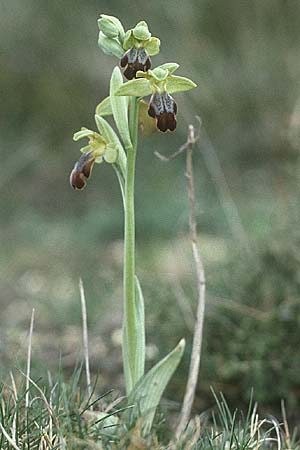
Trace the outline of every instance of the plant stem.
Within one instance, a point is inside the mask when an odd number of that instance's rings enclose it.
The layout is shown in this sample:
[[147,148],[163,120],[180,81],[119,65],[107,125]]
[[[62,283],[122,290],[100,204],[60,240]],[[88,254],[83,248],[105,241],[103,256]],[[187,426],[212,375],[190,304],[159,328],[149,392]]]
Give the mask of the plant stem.
[[137,146],[138,120],[138,98],[132,97],[130,103],[130,119],[129,123],[132,146],[127,148],[127,164],[125,186],[125,226],[124,249],[124,336],[126,340],[126,346],[128,354],[124,354],[124,346],[123,349],[123,355],[125,376],[126,390],[128,395],[136,383],[138,377],[136,360],[137,344],[136,316],[135,297],[135,223],[134,200],[135,165]]

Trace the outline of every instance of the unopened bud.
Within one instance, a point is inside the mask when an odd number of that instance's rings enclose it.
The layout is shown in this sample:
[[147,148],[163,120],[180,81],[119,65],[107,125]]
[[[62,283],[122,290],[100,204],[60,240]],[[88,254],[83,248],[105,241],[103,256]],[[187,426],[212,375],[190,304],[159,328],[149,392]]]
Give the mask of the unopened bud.
[[116,17],[107,15],[101,15],[101,19],[98,19],[98,26],[100,31],[106,36],[110,38],[121,37],[122,40],[124,36],[124,30],[122,25],[120,21]]

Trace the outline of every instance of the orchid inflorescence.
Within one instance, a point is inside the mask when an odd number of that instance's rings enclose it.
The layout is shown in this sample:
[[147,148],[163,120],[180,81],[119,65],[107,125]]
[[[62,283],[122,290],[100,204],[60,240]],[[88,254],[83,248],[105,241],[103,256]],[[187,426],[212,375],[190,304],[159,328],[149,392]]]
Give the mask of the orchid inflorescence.
[[[145,21],[138,22],[134,28],[126,31],[118,18],[102,14],[98,21],[99,33],[98,44],[105,54],[116,56],[119,60],[125,78],[129,81],[121,85],[115,93],[116,96],[138,97],[142,106],[141,98],[150,96],[147,109],[148,119],[148,127],[152,126],[150,121],[156,122],[156,128],[163,132],[176,130],[176,123],[177,105],[171,94],[192,89],[197,85],[187,78],[172,74],[180,67],[177,63],[166,63],[151,70],[152,63],[151,57],[157,55],[160,49],[160,39],[152,36]],[[91,173],[94,163],[99,163],[104,160],[110,163],[117,163],[119,149],[109,140],[105,140],[101,131],[100,135],[90,130],[83,129],[74,135],[74,141],[85,137],[89,137],[89,145],[81,149],[83,155],[76,163],[70,177],[71,186],[75,189],[83,189]],[[96,113],[98,117],[113,114],[109,96],[97,106]]]

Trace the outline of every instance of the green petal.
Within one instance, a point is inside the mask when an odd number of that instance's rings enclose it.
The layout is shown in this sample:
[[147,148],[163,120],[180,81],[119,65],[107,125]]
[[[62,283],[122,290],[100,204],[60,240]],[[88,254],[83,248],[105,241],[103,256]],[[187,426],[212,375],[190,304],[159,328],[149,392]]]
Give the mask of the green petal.
[[138,78],[140,79],[136,79],[129,81],[121,86],[116,92],[115,95],[120,96],[130,96],[143,97],[151,94],[152,92],[149,82],[149,81],[143,78]]
[[179,76],[174,76],[172,75],[167,78],[167,91],[171,94],[176,92],[180,92],[189,90],[194,88],[198,86],[194,83],[194,82],[187,78]]
[[105,54],[115,56],[119,58],[123,57],[124,51],[121,45],[120,45],[116,39],[110,38],[106,36],[100,31],[99,35],[98,44],[99,46]]
[[90,145],[88,145],[83,147],[79,150],[83,153],[86,153],[90,151],[92,148]]
[[160,49],[160,41],[159,39],[155,37],[151,37],[148,41],[143,44],[145,49],[149,55],[149,56],[153,56],[158,54]]
[[135,42],[135,38],[134,38],[132,30],[128,30],[125,35],[123,43],[123,48],[126,50],[128,50],[133,47]]
[[110,97],[108,96],[97,105],[95,113],[100,116],[105,116],[112,115],[112,110],[111,106]]
[[79,131],[75,133],[74,132],[73,139],[75,141],[77,141],[85,137],[88,137],[93,135],[95,133],[91,130],[87,129],[84,129]]
[[175,63],[167,63],[163,64],[157,67],[165,70],[168,70],[170,74],[171,74],[176,71],[179,67],[179,64]]

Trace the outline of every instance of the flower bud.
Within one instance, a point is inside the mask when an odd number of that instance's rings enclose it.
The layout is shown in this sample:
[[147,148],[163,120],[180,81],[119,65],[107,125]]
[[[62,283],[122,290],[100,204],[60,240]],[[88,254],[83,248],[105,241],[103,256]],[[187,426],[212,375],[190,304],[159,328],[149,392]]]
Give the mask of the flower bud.
[[120,21],[116,17],[102,14],[100,19],[98,19],[98,26],[100,31],[106,36],[110,38],[120,37],[123,38],[124,36],[124,30],[122,25]]

